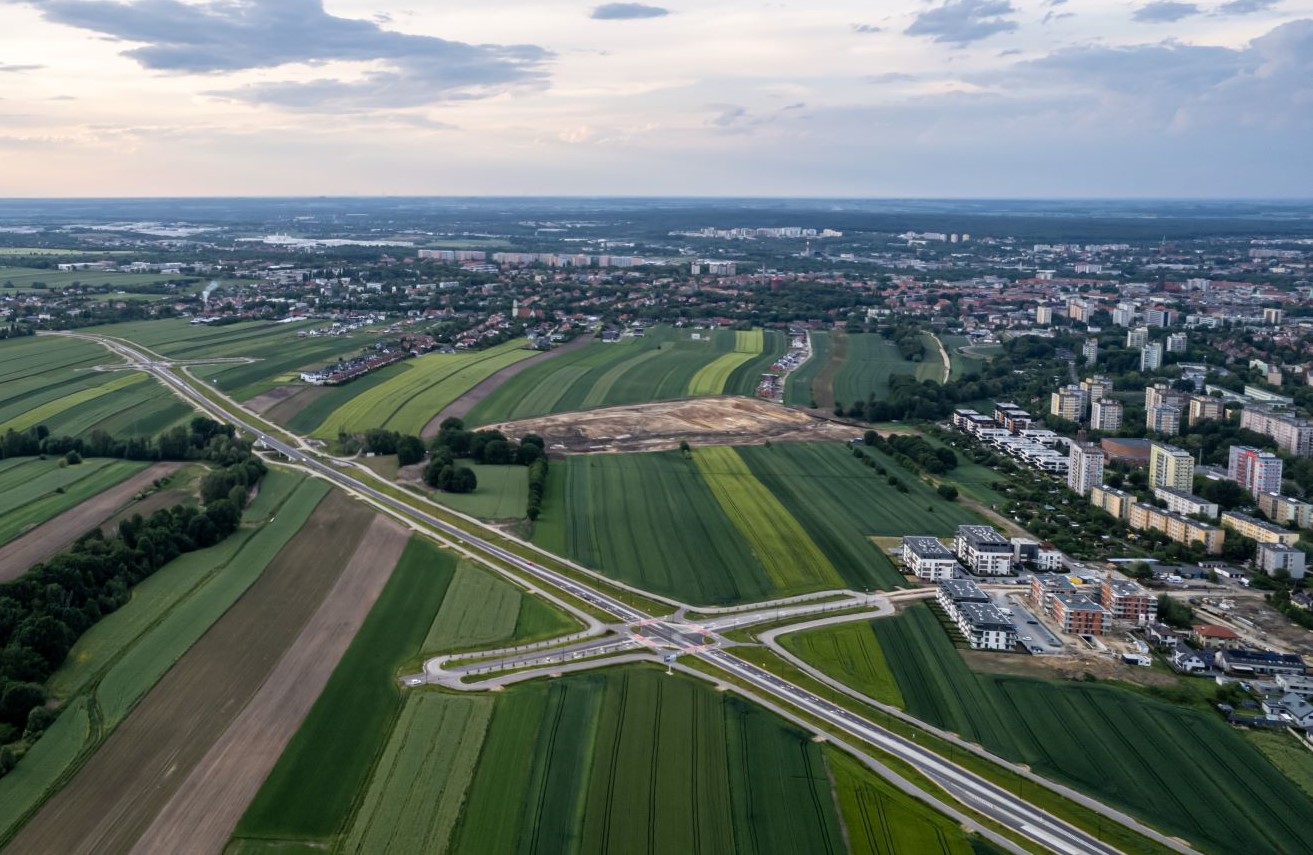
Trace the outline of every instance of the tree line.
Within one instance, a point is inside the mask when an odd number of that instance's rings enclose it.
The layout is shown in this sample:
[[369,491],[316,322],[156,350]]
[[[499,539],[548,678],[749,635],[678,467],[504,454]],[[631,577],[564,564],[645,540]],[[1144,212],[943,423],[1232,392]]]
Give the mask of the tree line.
[[185,504],[122,520],[111,536],[96,528],[80,537],[68,550],[33,568],[14,581],[0,585],[0,746],[0,775],[10,770],[25,746],[35,740],[56,716],[46,705],[45,682],[62,663],[76,640],[98,621],[130,600],[132,588],[178,556],[214,545],[238,529],[249,488],[263,476],[266,467],[246,443],[233,437],[233,427],[199,417],[192,422],[187,450],[181,459],[211,461],[217,467],[203,479],[201,488],[203,507]]

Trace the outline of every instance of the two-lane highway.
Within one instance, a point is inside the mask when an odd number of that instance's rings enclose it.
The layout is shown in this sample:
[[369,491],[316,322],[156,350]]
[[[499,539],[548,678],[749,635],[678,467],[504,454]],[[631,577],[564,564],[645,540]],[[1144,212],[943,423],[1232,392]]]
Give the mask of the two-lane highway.
[[[121,342],[92,336],[83,336],[100,342],[153,375],[202,410],[258,438],[263,445],[345,489],[365,497],[403,519],[510,566],[627,624],[651,619],[650,634],[742,680],[782,702],[856,738],[896,756],[945,789],[960,802],[1030,840],[1056,852],[1111,855],[1117,851],[1088,834],[1040,810],[1014,794],[951,763],[934,752],[877,725],[786,680],[723,651],[696,645],[676,628],[586,584],[523,557],[503,547],[377,489],[279,437],[267,428],[253,424],[217,405],[161,361]],[[715,641],[722,640],[711,631],[707,632]]]

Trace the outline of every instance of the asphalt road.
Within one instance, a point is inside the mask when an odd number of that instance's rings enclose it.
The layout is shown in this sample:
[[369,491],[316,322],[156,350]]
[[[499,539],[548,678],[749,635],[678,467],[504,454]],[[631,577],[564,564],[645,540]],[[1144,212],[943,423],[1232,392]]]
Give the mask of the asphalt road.
[[896,756],[934,781],[961,802],[1042,846],[1059,853],[1114,853],[1118,851],[1092,836],[1032,806],[1022,798],[967,771],[909,740],[722,650],[693,645],[677,628],[635,609],[605,593],[531,561],[378,490],[267,432],[265,428],[240,419],[219,407],[169,369],[169,365],[136,348],[114,340],[83,335],[101,343],[153,375],[201,409],[257,437],[263,445],[344,488],[391,510],[401,517],[509,565],[562,592],[583,601],[626,624],[650,619],[649,635],[701,659],[763,691],[775,699],[823,721],[834,728]]

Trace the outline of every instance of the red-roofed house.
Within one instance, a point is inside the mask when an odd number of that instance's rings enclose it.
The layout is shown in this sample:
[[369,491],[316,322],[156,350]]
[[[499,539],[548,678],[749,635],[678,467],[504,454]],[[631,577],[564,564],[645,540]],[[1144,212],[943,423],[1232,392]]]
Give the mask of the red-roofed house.
[[1197,624],[1192,627],[1192,637],[1197,645],[1206,648],[1233,648],[1238,646],[1240,642],[1240,636],[1235,632],[1227,628],[1211,624]]

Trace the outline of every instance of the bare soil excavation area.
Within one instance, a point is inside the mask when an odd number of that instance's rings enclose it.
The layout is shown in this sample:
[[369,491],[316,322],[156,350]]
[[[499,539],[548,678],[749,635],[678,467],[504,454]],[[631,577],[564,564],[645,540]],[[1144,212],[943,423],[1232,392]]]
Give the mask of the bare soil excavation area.
[[579,452],[621,452],[665,450],[678,447],[681,441],[697,444],[746,445],[766,442],[850,440],[861,433],[858,429],[760,399],[724,396],[608,408],[553,415],[490,426],[514,437],[534,432],[544,437],[550,451]]

